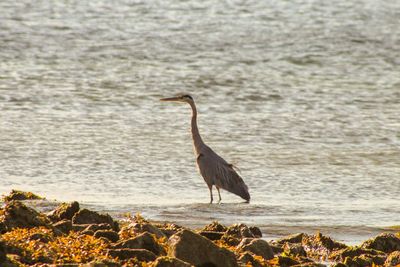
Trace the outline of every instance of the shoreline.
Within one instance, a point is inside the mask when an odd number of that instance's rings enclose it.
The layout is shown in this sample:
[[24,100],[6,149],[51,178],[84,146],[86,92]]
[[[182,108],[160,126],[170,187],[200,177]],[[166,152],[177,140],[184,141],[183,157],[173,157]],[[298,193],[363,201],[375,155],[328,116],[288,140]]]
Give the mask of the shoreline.
[[[230,225],[225,225],[215,221],[201,227],[188,227],[174,223],[150,221],[138,214],[134,215],[126,214],[124,218],[118,220],[107,214],[97,212],[80,206],[78,202],[62,203],[55,208],[48,204],[46,212],[37,211],[33,206],[41,201],[38,196],[26,192],[14,191],[9,195],[4,197],[4,206],[0,209],[0,266],[12,267],[23,266],[96,266],[100,267],[139,266],[261,266],[319,266],[353,267],[362,266],[393,266],[400,263],[400,233],[381,233],[356,245],[346,244],[318,231],[313,233],[293,232],[287,236],[271,239],[271,235],[263,233],[266,228],[238,223]],[[281,225],[281,234],[303,228],[289,228]]]

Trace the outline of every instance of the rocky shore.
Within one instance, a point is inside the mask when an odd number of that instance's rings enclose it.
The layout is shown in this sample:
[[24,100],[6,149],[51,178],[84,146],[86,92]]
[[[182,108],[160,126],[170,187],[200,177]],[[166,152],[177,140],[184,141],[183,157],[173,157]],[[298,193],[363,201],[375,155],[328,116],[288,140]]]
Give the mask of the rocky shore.
[[348,246],[320,233],[313,235],[298,233],[276,240],[268,242],[262,238],[262,233],[257,227],[238,224],[226,226],[214,221],[200,229],[190,229],[170,223],[160,223],[150,222],[138,214],[119,221],[114,220],[111,216],[80,207],[78,202],[62,203],[54,210],[45,214],[28,206],[30,199],[41,199],[37,195],[27,192],[13,191],[3,198],[4,204],[0,211],[0,267],[33,266],[83,266],[104,267],[137,266],[179,267],[192,266],[219,266],[223,267],[238,266],[334,266],[338,267],[379,266],[396,266],[400,264],[400,234],[383,233],[356,246]]

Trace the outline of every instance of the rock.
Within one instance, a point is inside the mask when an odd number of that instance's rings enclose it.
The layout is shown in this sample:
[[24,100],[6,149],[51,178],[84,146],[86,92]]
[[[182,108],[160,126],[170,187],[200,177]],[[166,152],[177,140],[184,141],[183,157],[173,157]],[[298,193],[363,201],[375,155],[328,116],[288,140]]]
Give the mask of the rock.
[[40,213],[18,201],[13,201],[6,203],[6,206],[4,207],[3,214],[2,228],[3,232],[11,230],[15,228],[31,228],[41,226],[48,227],[50,226],[50,222],[46,216]]
[[340,263],[336,263],[332,265],[330,266],[332,267],[348,267],[344,264],[339,262]]
[[285,267],[297,265],[300,265],[300,262],[296,261],[298,260],[292,259],[293,258],[286,256],[280,255],[276,258],[278,258],[278,263],[277,265],[281,267]]
[[8,195],[3,198],[4,202],[8,202],[14,200],[36,200],[43,199],[43,198],[37,195],[32,193],[33,192],[28,192],[16,190],[12,190],[9,195]]
[[85,264],[80,264],[79,267],[121,267],[121,264],[118,263],[113,261],[107,260],[104,260],[100,261],[95,261]]
[[237,247],[237,250],[246,251],[250,252],[261,257],[266,260],[272,259],[274,256],[273,252],[267,241],[258,238],[254,239],[248,238],[244,238],[241,242]]
[[347,246],[346,245],[335,241],[330,238],[330,237],[322,235],[321,233],[317,233],[316,235],[303,235],[302,242],[303,247],[306,247],[312,250],[326,250],[329,252],[336,250],[347,248]]
[[125,260],[133,258],[137,258],[137,260],[142,261],[147,261],[145,262],[153,261],[157,258],[155,254],[147,250],[143,249],[137,249],[124,248],[120,249],[109,249],[108,251],[108,255],[115,258],[118,257],[119,260]]
[[210,240],[214,241],[216,240],[220,240],[221,238],[224,234],[223,232],[204,231],[200,231],[199,234],[209,239]]
[[393,266],[397,266],[400,265],[400,251],[394,251],[388,256],[384,264],[384,266],[389,267]]
[[105,223],[110,225],[114,231],[119,231],[119,227],[117,222],[114,222],[114,221],[110,215],[106,214],[100,214],[96,212],[88,210],[89,209],[80,209],[72,218],[72,223],[75,224],[101,224]]
[[263,266],[259,261],[254,258],[252,254],[248,252],[245,252],[241,254],[238,259],[241,264],[241,266],[248,266],[257,267],[261,267]]
[[63,220],[72,220],[73,216],[79,211],[80,207],[78,202],[74,201],[75,202],[67,203],[63,203],[57,207],[57,208],[49,213],[48,212],[48,217],[54,222],[60,221]]
[[145,249],[152,252],[156,255],[166,255],[166,252],[164,248],[159,244],[157,242],[150,233],[146,232],[137,236],[137,237],[126,240],[123,240],[117,243],[112,247],[115,249],[127,248],[134,249]]
[[158,258],[157,258],[155,262],[150,266],[154,267],[191,267],[192,265],[179,259],[165,256],[163,256]]
[[346,258],[343,263],[348,267],[365,267],[372,266],[372,262],[370,259],[363,257],[361,257],[366,255],[362,255],[363,256],[357,257],[352,258],[348,257]]
[[121,231],[122,232],[126,231],[136,233],[142,233],[147,232],[151,234],[153,234],[158,238],[166,237],[166,235],[158,228],[150,223],[146,222],[141,222],[143,223],[133,223],[129,225],[124,227]]
[[251,231],[249,227],[248,227],[244,224],[234,224],[227,229],[225,233],[222,237],[221,240],[222,240],[227,244],[231,246],[236,246],[240,243],[243,238],[255,238],[255,236]]
[[179,230],[183,229],[183,227],[175,224],[164,223],[164,224],[153,225],[157,228],[168,238],[179,231]]
[[6,261],[7,259],[6,250],[6,246],[4,242],[2,241],[0,241],[0,264]]
[[217,221],[213,221],[212,223],[206,226],[202,229],[202,231],[206,231],[219,232],[226,232],[228,228],[225,226],[221,224]]
[[400,238],[399,238],[393,234],[389,233],[383,233],[374,238],[368,240],[364,242],[361,246],[368,249],[373,249],[385,252],[386,253],[390,253],[394,251],[400,251]]
[[370,249],[366,249],[358,247],[347,247],[349,248],[342,249],[331,253],[329,256],[330,259],[336,261],[340,261],[344,262],[347,257],[351,259],[362,255],[384,256],[385,255],[383,252],[375,250]]
[[260,229],[258,227],[252,226],[250,227],[249,228],[254,237],[259,238],[263,237],[262,236],[262,233]]
[[274,254],[275,256],[275,254],[279,254],[283,252],[284,252],[283,248],[280,246],[275,245],[270,243],[270,246]]
[[313,262],[309,262],[305,263],[302,263],[297,265],[293,265],[293,267],[326,267],[326,265]]
[[52,226],[56,229],[57,229],[61,232],[65,234],[68,234],[72,229],[72,221],[67,219],[63,219],[65,220],[62,220],[52,224]]
[[85,235],[94,236],[94,231],[90,230],[86,230],[86,229],[82,231],[81,230],[81,234]]
[[282,247],[286,254],[292,255],[296,255],[306,257],[307,255],[307,254],[303,246],[299,243],[285,243]]
[[284,245],[286,243],[302,243],[303,237],[306,235],[302,233],[298,233],[296,234],[290,235],[282,238],[276,241],[277,244]]
[[227,229],[226,232],[227,235],[233,236],[239,239],[246,238],[254,238],[256,237],[250,229],[249,227],[244,224],[234,224]]
[[217,266],[225,267],[238,266],[236,261],[235,254],[225,248],[221,248],[216,245],[212,242],[206,238],[189,230],[182,230],[177,233],[169,238],[168,242],[170,247],[168,254],[170,256],[175,257],[196,266]]
[[85,230],[89,230],[95,232],[101,230],[112,230],[112,226],[110,224],[106,223],[102,223],[100,224],[91,224],[87,225],[87,228],[86,226]]
[[98,238],[102,237],[107,239],[112,242],[117,242],[119,240],[119,236],[117,232],[110,230],[99,230],[94,233],[94,237]]

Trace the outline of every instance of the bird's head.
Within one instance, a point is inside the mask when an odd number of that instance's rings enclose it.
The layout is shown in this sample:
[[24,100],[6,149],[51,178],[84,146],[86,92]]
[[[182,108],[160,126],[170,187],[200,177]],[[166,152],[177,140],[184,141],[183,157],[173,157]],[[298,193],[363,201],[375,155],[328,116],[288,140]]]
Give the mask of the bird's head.
[[183,94],[175,97],[165,98],[160,99],[160,101],[177,102],[189,103],[189,104],[194,102],[193,97],[187,94]]

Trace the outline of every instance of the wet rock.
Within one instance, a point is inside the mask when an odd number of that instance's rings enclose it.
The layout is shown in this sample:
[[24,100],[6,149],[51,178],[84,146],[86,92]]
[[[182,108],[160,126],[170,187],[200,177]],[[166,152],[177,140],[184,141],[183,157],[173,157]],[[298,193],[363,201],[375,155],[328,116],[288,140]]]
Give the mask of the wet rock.
[[15,228],[31,228],[41,226],[50,227],[50,222],[46,216],[40,213],[18,201],[11,201],[6,204],[3,211],[3,215],[2,228],[3,232],[11,230]]
[[169,252],[169,256],[175,257],[196,266],[217,266],[225,267],[238,266],[236,261],[235,254],[225,248],[221,248],[216,245],[212,242],[206,238],[200,235],[188,230],[182,230],[170,237],[168,241],[170,248]]
[[4,202],[8,202],[14,200],[36,200],[43,199],[43,198],[37,195],[32,193],[33,192],[28,192],[16,190],[12,190],[9,195],[8,195],[3,198]]
[[220,240],[224,234],[223,232],[204,231],[200,231],[199,234],[209,239],[210,240],[214,241],[216,240]]
[[231,246],[236,246],[240,243],[243,238],[254,238],[256,237],[252,232],[249,227],[244,224],[234,224],[227,229],[225,233],[222,237],[221,239],[227,244]]
[[83,230],[87,230],[95,232],[101,230],[112,230],[112,226],[110,224],[106,223],[103,223],[99,224],[91,224],[87,225],[85,229]]
[[344,244],[335,241],[330,238],[330,237],[323,235],[319,233],[315,235],[304,235],[302,241],[302,245],[308,256],[312,258],[328,258],[330,254],[334,251],[346,248],[347,246]]
[[115,258],[117,257],[121,260],[125,260],[133,258],[137,258],[138,259],[136,260],[149,262],[150,261],[154,261],[157,257],[154,253],[144,249],[137,249],[124,248],[120,249],[109,249],[108,251],[108,255]]
[[61,232],[65,234],[68,234],[72,229],[72,221],[70,220],[65,219],[63,220],[62,220],[52,224],[52,226],[56,229],[57,229]]
[[116,249],[121,248],[141,249],[145,249],[150,251],[157,255],[166,255],[166,252],[164,248],[158,243],[157,242],[150,233],[146,232],[128,240],[123,240],[117,243],[112,247]]
[[257,227],[253,226],[248,228],[250,229],[250,230],[254,237],[259,238],[263,237],[262,236],[262,233],[260,229]]
[[238,259],[241,264],[241,265],[246,266],[258,267],[262,267],[263,266],[259,261],[254,258],[252,254],[248,252],[245,252],[241,254]]
[[300,265],[300,262],[287,256],[279,255],[277,258],[277,265],[281,267],[285,267],[297,265]]
[[232,236],[233,236],[239,239],[246,238],[254,238],[256,237],[247,225],[243,224],[234,224],[227,229],[226,234]]
[[384,258],[383,260],[378,258],[375,256],[366,255],[363,255],[352,258],[348,257],[342,262],[348,267],[366,267],[376,265],[382,265],[384,262]]
[[306,235],[303,233],[298,233],[296,234],[290,235],[282,238],[276,241],[277,244],[284,245],[286,243],[302,243],[303,237]]
[[78,202],[74,201],[75,202],[67,203],[63,203],[59,205],[56,209],[47,214],[48,216],[53,222],[57,222],[63,220],[72,220],[73,216],[79,211],[80,207]]
[[274,254],[274,255],[279,254],[283,252],[284,252],[283,248],[280,246],[273,244],[275,243],[270,243],[270,246]]
[[99,261],[95,261],[85,264],[80,264],[79,267],[121,267],[121,264],[118,263],[114,261],[106,260],[103,260]]
[[6,261],[7,260],[6,251],[6,246],[4,242],[0,241],[0,264]]
[[326,265],[313,262],[309,262],[305,263],[302,263],[297,265],[293,265],[293,267],[326,267]]
[[384,266],[389,267],[393,266],[397,266],[400,265],[400,251],[394,251],[388,256],[384,264]]
[[107,239],[112,242],[117,242],[119,240],[119,236],[117,232],[110,230],[99,230],[94,233],[94,237],[99,238],[101,238],[102,237]]
[[349,248],[342,249],[331,253],[329,257],[331,259],[335,261],[345,261],[346,258],[351,258],[349,259],[363,255],[381,256],[385,256],[385,253],[376,250],[360,248],[361,247],[347,247]]
[[330,252],[330,251],[342,249],[347,248],[345,244],[332,240],[330,237],[322,235],[321,233],[317,233],[316,235],[310,235],[312,236],[307,235],[303,235],[302,241],[302,245],[307,247],[313,250],[320,250],[321,248],[326,250]]
[[100,214],[96,212],[88,210],[89,209],[81,209],[77,213],[76,212],[72,218],[72,223],[75,224],[101,224],[105,223],[110,225],[114,231],[119,231],[119,227],[117,222],[114,221],[110,215],[106,214]]
[[157,228],[168,238],[182,229],[183,229],[183,227],[175,224],[164,223],[166,224],[153,225]]
[[90,230],[84,230],[80,233],[84,235],[94,236],[94,231]]
[[258,239],[244,238],[241,242],[237,247],[237,250],[243,251],[247,251],[259,256],[266,260],[272,259],[274,256],[273,252],[267,241],[260,239]]
[[169,257],[165,256],[164,256],[156,259],[156,261],[151,265],[154,267],[188,267],[193,266],[188,263],[183,261],[176,258]]
[[400,238],[399,238],[393,234],[389,233],[383,233],[374,238],[368,240],[364,242],[361,246],[368,249],[373,249],[385,252],[386,253],[390,253],[394,251],[400,251]]
[[226,232],[228,228],[225,226],[221,224],[217,221],[213,221],[212,223],[206,226],[202,229],[202,231],[206,231],[219,232]]
[[288,243],[288,242],[284,244],[283,247],[282,247],[286,254],[293,255],[297,255],[305,257],[307,256],[307,254],[303,246],[299,243]]
[[166,237],[166,235],[158,228],[150,223],[135,223],[131,225],[131,226],[137,234],[138,233],[142,233],[147,232],[153,234],[158,238]]

